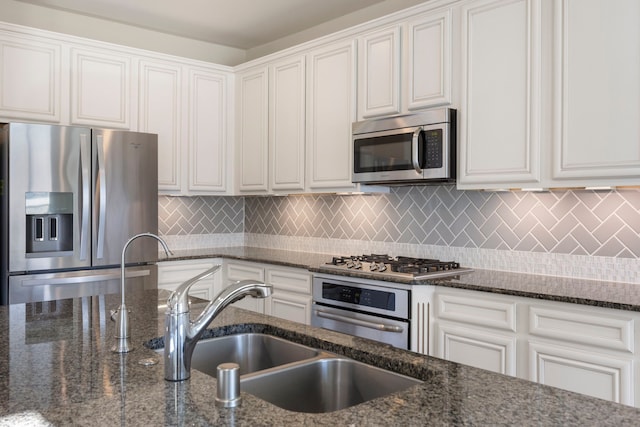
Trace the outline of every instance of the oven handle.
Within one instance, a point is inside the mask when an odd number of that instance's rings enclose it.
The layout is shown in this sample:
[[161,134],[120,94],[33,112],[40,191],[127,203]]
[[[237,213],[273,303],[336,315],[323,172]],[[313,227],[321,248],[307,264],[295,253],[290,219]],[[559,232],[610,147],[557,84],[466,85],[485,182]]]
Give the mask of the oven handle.
[[317,316],[320,317],[352,324],[355,325],[386,332],[401,333],[405,330],[403,327],[381,323],[374,323],[352,318],[338,315],[324,311],[319,310],[315,310]]

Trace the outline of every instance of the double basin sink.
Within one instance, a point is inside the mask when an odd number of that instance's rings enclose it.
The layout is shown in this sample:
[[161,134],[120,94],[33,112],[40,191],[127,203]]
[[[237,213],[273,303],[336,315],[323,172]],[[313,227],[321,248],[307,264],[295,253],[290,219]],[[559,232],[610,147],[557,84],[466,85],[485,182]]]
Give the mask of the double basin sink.
[[197,344],[193,353],[191,367],[215,378],[218,364],[230,362],[237,363],[240,368],[240,389],[277,406],[292,411],[310,413],[324,413],[339,410],[406,389],[422,382],[416,379],[369,365],[328,352],[309,347],[269,335],[258,333],[246,333],[202,340]]

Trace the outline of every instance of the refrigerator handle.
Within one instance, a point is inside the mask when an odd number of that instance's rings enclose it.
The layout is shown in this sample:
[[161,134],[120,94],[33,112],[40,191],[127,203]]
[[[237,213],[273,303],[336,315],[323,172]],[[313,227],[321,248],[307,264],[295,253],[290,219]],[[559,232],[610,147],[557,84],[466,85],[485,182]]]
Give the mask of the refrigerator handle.
[[105,231],[106,213],[106,198],[107,194],[106,183],[105,160],[103,135],[101,134],[96,135],[97,156],[98,170],[97,175],[99,196],[98,207],[98,227],[96,252],[96,258],[99,259],[104,258]]
[[91,187],[90,170],[91,166],[90,145],[86,134],[80,134],[80,152],[81,174],[81,211],[80,246],[80,260],[86,260],[88,257],[88,245],[90,233],[89,224],[91,199],[90,195]]

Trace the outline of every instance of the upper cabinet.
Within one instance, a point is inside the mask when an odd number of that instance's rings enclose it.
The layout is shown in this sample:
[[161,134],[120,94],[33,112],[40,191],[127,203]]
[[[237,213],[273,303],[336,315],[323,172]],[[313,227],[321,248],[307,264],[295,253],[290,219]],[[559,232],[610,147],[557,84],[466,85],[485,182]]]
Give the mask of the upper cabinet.
[[358,39],[358,120],[381,116],[412,112],[418,109],[451,104],[452,58],[452,9],[444,9],[421,14],[410,20],[362,35]]
[[459,189],[602,187],[640,184],[640,78],[640,2],[629,0],[611,2],[604,0],[555,0],[551,2],[536,0],[477,0],[461,6],[462,22],[462,101],[459,113]]
[[25,35],[11,35],[0,33],[0,119],[4,120],[19,119],[57,123],[61,121],[62,113],[61,88],[63,75],[61,62],[62,48],[60,43],[44,41],[42,39]]
[[553,107],[553,165],[552,178],[554,183],[566,186],[583,185],[640,185],[640,3],[636,0],[619,0],[614,2],[603,0],[554,0],[553,76],[554,80]]
[[89,49],[71,48],[71,118],[70,123],[74,125],[93,126],[127,129],[131,129],[131,57],[102,49]]
[[306,120],[307,132],[307,160],[306,164],[307,188],[311,191],[352,191],[357,187],[351,182],[353,158],[351,136],[351,127],[356,117],[356,43],[348,40],[327,45],[309,52],[307,58],[307,116]]
[[459,112],[459,188],[511,187],[539,186],[541,178],[540,160],[541,142],[540,116],[541,72],[540,44],[541,28],[541,9],[539,0],[482,0],[469,3],[461,7],[462,33],[462,54],[461,104]]

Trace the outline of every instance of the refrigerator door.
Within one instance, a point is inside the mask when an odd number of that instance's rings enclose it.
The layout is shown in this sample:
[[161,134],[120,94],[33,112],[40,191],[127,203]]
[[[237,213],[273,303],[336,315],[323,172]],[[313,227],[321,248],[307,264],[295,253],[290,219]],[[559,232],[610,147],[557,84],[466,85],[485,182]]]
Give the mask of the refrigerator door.
[[[94,266],[120,265],[123,245],[134,235],[145,232],[157,234],[158,228],[157,135],[133,132],[98,129],[93,129],[92,139],[93,151],[93,184],[94,197],[92,230],[93,242],[92,253]],[[158,261],[158,243],[155,239],[143,238],[134,241],[127,249],[126,264]]]
[[87,267],[91,265],[90,230],[91,183],[90,179],[91,157],[91,134],[89,128],[73,128],[49,125],[11,123],[9,127],[8,182],[7,188],[9,196],[8,211],[8,269],[9,273]]

